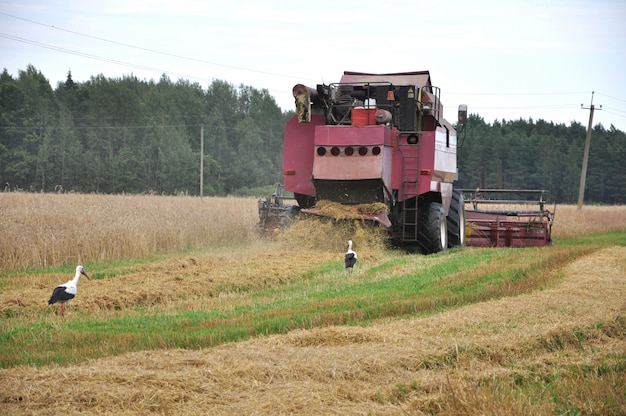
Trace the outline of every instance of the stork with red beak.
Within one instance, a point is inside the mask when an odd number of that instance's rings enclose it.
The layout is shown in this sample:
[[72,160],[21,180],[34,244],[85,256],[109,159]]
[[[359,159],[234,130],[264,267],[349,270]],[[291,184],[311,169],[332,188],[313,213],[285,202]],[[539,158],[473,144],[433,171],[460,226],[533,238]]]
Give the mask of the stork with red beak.
[[64,316],[65,303],[69,302],[76,296],[77,292],[77,287],[80,276],[83,275],[89,279],[90,279],[84,270],[82,265],[76,266],[76,272],[74,278],[62,285],[57,286],[54,290],[48,302],[49,305],[59,302],[61,305],[61,317],[65,317]]

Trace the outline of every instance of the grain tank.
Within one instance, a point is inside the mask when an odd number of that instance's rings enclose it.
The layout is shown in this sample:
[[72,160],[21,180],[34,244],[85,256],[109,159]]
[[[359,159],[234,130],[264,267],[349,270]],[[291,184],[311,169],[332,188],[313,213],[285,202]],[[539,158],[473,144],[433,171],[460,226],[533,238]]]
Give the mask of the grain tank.
[[[280,194],[259,202],[261,225],[267,228],[276,224],[276,217],[297,212],[346,218],[357,218],[378,223],[387,228],[391,240],[398,246],[417,247],[424,253],[434,253],[465,244],[465,214],[463,196],[453,185],[457,174],[457,130],[444,117],[439,88],[433,85],[428,71],[382,74],[372,74],[346,71],[338,83],[316,85],[316,89],[298,83],[293,89],[297,113],[285,126],[283,164],[284,190],[293,193],[297,206],[283,206]],[[458,113],[458,126],[464,128],[467,118],[467,107],[461,104]]]

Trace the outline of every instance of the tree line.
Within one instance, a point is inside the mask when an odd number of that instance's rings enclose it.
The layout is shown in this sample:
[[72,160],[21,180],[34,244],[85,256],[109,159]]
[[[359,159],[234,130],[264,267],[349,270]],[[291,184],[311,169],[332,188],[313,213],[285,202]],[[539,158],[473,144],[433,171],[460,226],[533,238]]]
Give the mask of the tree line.
[[[525,189],[546,189],[550,200],[560,203],[576,203],[578,199],[581,172],[587,128],[576,121],[568,126],[542,120],[495,121],[491,124],[487,123],[478,115],[470,115],[465,138],[461,132],[458,156],[459,184],[461,188]],[[584,203],[626,204],[626,169],[624,163],[626,159],[626,134],[612,126],[608,130],[598,123],[592,130],[584,196]]]
[[40,71],[30,65],[14,79],[4,70],[0,77],[0,181],[11,189],[49,192],[61,189],[74,192],[200,194],[200,150],[203,144],[203,195],[225,195],[278,182],[281,178],[283,128],[291,114],[284,114],[268,91],[242,85],[237,88],[226,82],[214,80],[205,91],[199,84],[181,80],[173,82],[164,74],[157,82],[141,80],[132,75],[114,79],[98,75],[83,83],[73,82],[70,71],[65,82],[59,82],[54,90]]
[[[238,87],[216,79],[205,89],[198,84],[182,80],[174,82],[164,75],[157,81],[139,79],[133,75],[109,79],[100,74],[83,83],[73,82],[71,73],[53,89],[44,75],[31,64],[14,78],[5,69],[0,76],[0,181],[6,190],[20,189],[39,192],[70,191],[88,193],[154,193],[199,195],[200,188],[200,153],[203,140],[203,195],[252,195],[281,181],[283,128],[294,112],[283,112],[269,92],[242,85]],[[479,115],[471,114],[465,133],[459,135],[459,188],[547,189],[552,200],[562,203],[576,203],[587,127],[573,121],[570,126],[543,121],[526,120],[485,122]],[[593,128],[584,202],[626,204],[626,171],[623,164],[626,159],[626,135],[612,126],[607,130],[601,124]]]

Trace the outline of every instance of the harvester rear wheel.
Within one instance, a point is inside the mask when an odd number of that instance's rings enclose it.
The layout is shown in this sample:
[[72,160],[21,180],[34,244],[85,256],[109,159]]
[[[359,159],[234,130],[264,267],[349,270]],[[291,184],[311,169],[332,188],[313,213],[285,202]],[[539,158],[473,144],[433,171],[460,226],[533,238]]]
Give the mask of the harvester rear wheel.
[[465,233],[465,205],[463,196],[461,192],[457,190],[453,190],[452,198],[449,211],[447,218],[448,238],[448,247],[455,247],[464,246],[466,238]]
[[420,211],[419,216],[418,240],[421,251],[425,254],[433,254],[447,249],[448,245],[447,236],[447,223],[445,213],[442,204],[438,202],[431,202]]

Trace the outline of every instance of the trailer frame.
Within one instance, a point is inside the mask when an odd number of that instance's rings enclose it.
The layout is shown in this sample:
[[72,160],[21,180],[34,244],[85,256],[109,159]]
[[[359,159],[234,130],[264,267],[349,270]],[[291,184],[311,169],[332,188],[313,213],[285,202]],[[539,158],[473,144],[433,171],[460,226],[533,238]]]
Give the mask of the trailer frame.
[[[544,190],[502,189],[476,189],[459,189],[464,194],[466,221],[466,245],[482,247],[542,247],[552,244],[551,232],[555,210],[550,211],[546,207],[548,202],[546,198],[548,191]],[[537,209],[530,208],[537,205]]]

